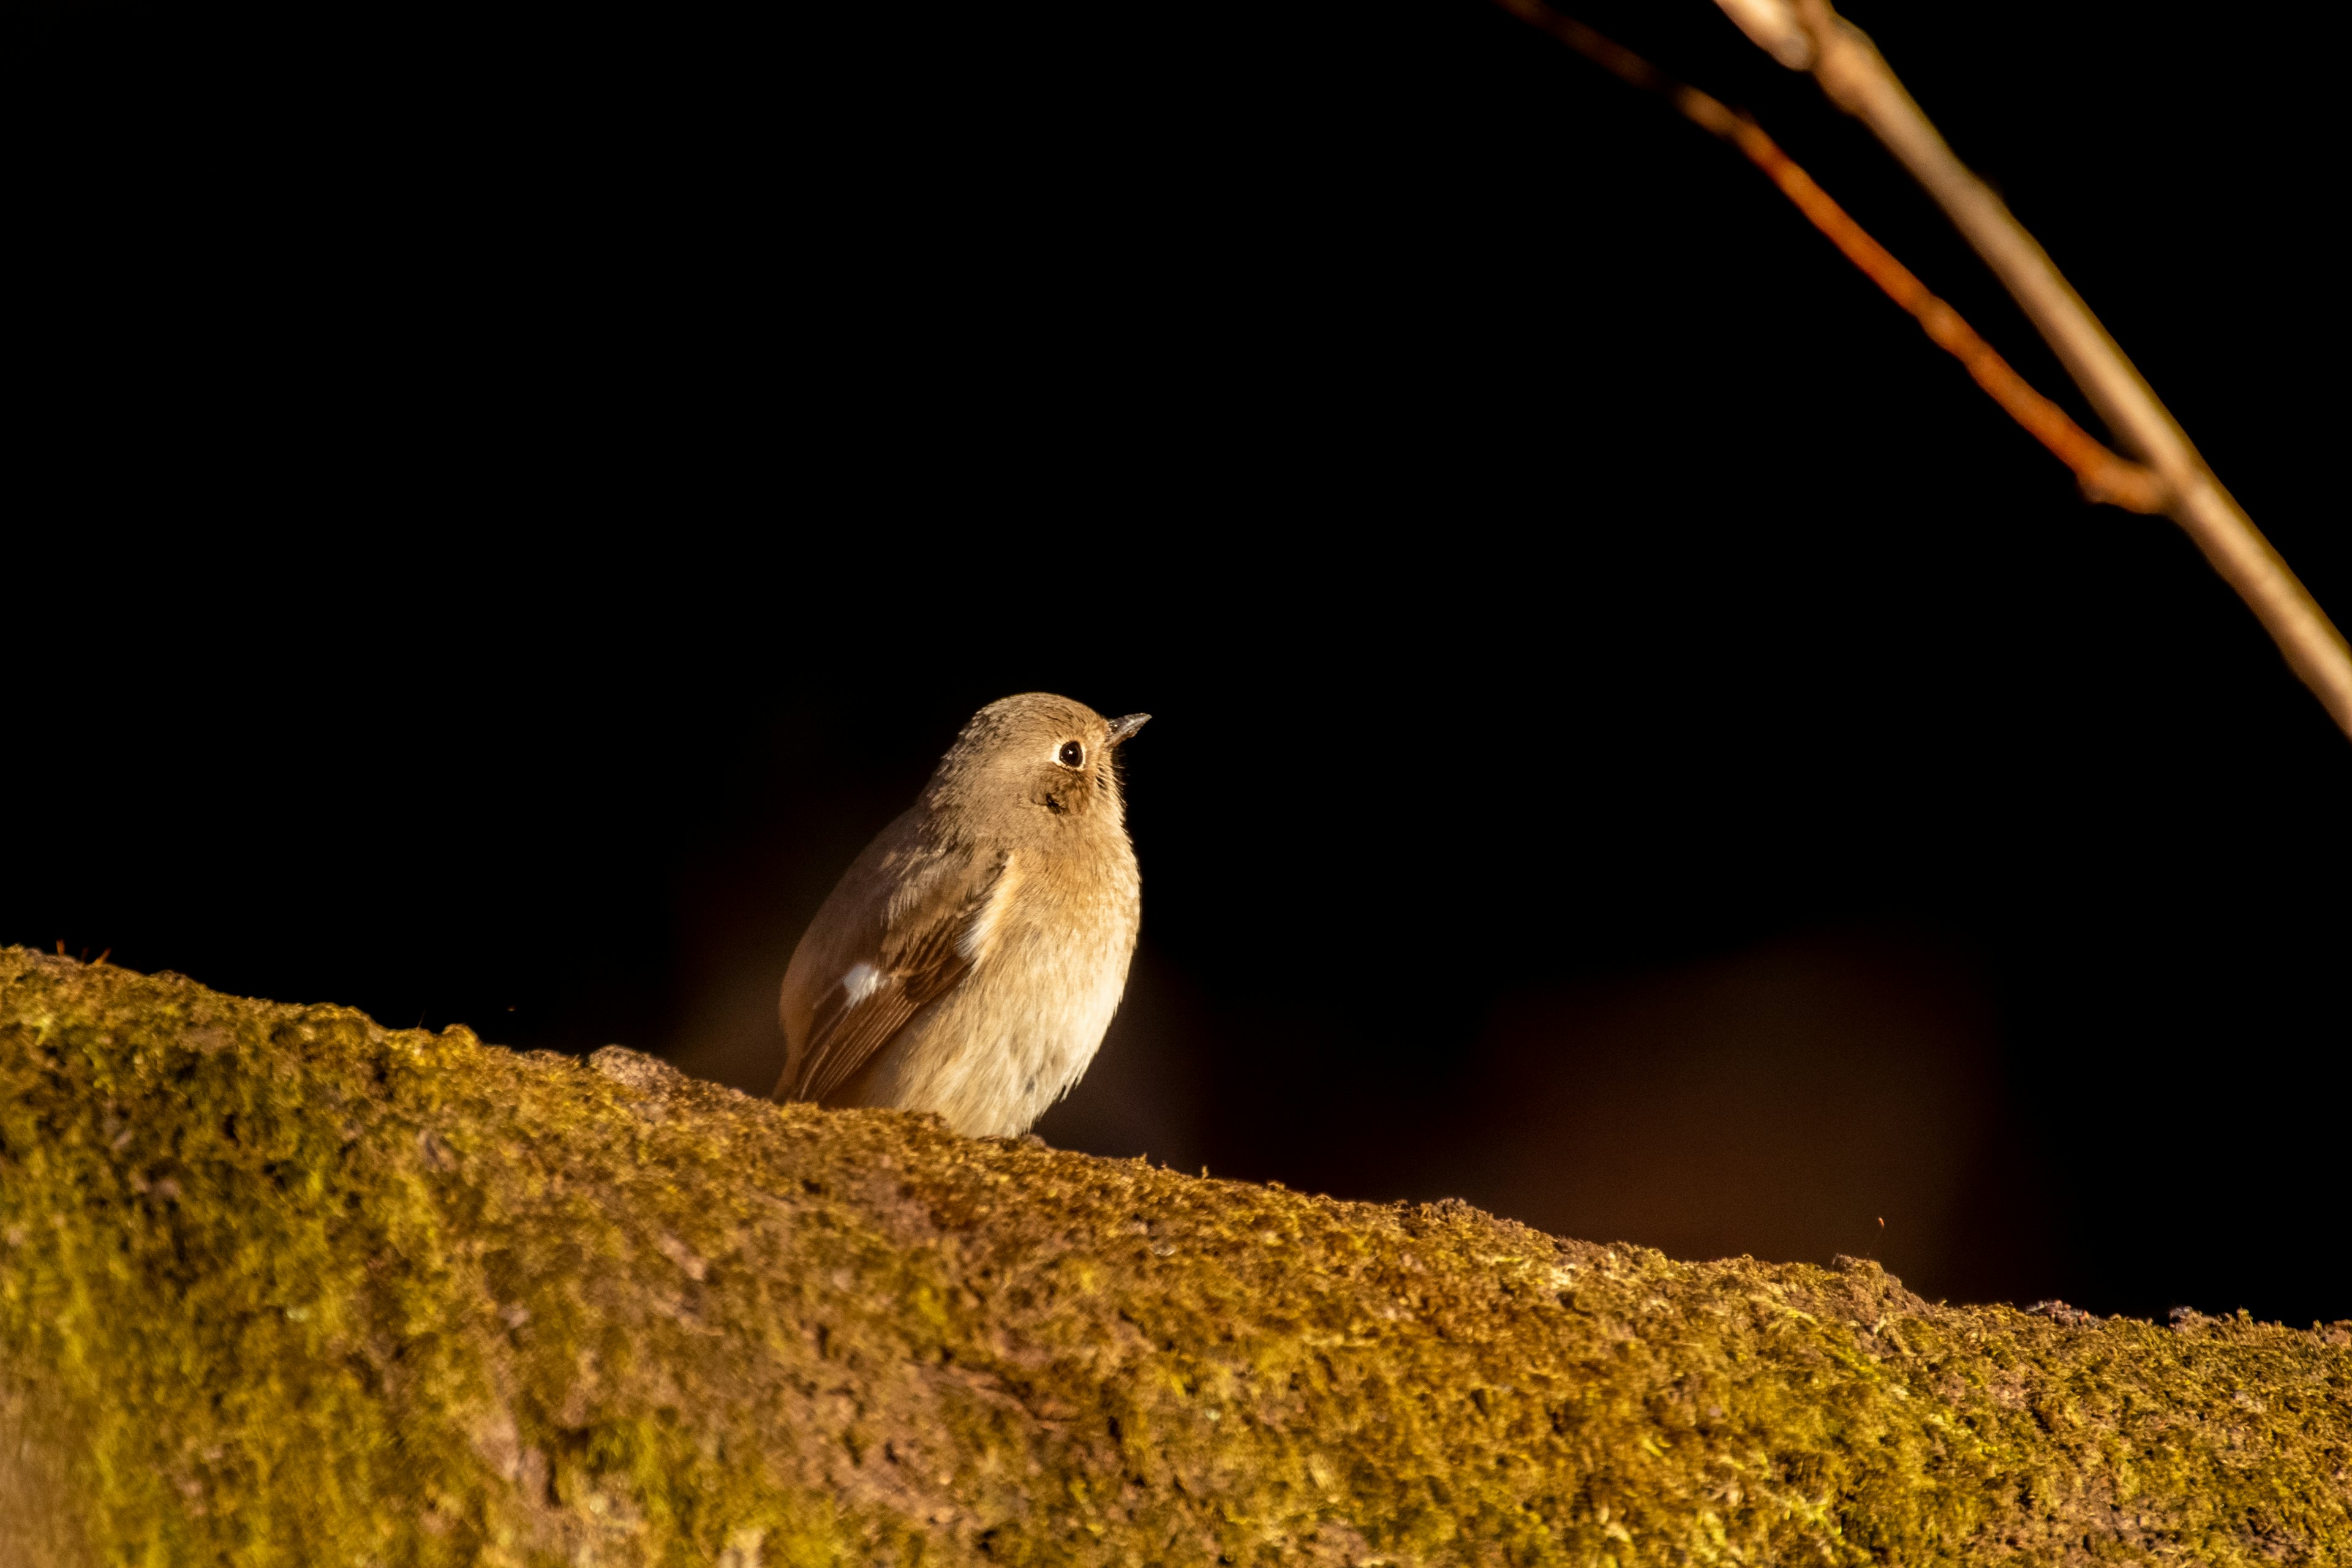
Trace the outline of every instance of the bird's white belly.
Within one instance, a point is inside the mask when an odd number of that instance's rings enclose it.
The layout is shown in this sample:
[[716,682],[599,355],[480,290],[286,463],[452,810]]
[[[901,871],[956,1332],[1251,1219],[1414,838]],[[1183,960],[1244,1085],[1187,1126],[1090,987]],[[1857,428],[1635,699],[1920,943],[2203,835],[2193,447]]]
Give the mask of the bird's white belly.
[[1023,923],[1002,930],[985,962],[975,966],[956,987],[915,1016],[877,1056],[858,1099],[863,1103],[934,1111],[962,1134],[1010,1136],[1024,1131],[1078,1080],[1095,1054],[1123,993],[1135,935],[1133,917],[1078,921],[1078,931]]

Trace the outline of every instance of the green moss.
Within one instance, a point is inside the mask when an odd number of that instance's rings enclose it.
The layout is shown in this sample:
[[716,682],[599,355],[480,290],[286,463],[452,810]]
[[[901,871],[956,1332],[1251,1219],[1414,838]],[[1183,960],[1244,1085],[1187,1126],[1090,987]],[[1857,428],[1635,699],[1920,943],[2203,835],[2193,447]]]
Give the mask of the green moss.
[[278,1563],[2242,1563],[2352,1561],[2352,1332],[2222,1320],[2068,1326],[2004,1309],[1931,1306],[1876,1269],[1675,1263],[1647,1250],[1560,1242],[1456,1205],[1383,1209],[948,1133],[922,1117],[772,1107],[612,1051],[591,1065],[483,1047],[467,1033],[386,1032],[352,1011],[238,1001],[196,984],[0,951],[0,1502],[28,1500],[93,1562]]

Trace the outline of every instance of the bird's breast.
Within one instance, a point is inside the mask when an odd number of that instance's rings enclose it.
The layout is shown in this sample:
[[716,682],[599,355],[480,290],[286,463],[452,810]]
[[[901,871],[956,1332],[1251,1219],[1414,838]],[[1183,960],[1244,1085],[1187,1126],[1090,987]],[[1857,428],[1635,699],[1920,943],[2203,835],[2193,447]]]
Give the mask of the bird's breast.
[[913,1025],[891,1072],[920,1097],[895,1101],[937,1108],[957,1129],[970,1133],[1023,1131],[1083,1073],[1098,1047],[1122,994],[1139,925],[1139,885],[1131,854],[1079,869],[1017,851],[1011,858],[1019,874],[1000,906],[985,911],[989,937],[961,982]]

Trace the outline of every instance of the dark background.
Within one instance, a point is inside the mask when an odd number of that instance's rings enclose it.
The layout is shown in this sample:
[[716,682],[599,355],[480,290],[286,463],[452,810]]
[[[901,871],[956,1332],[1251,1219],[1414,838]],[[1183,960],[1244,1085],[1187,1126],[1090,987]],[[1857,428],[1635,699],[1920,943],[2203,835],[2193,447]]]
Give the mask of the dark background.
[[[1931,1296],[2352,1316],[2342,1168],[2352,1067],[2352,751],[2171,525],[2097,508],[1727,148],[1475,0],[1336,7],[1257,0],[1179,8],[888,8],[213,20],[76,5],[16,13],[1,66],[20,157],[5,601],[10,642],[0,933],[232,989],[571,1050],[622,1040],[759,1092],[781,1066],[772,999],[791,945],[847,858],[909,799],[966,713],[1024,688],[1159,715],[1129,755],[1147,927],[1127,1004],[1092,1074],[1040,1129],[1055,1142],[1369,1199],[1457,1194],[1553,1230],[1696,1256],[1874,1254]],[[2328,368],[2340,361],[2334,49],[2135,6],[1854,4],[1852,13],[2069,271],[2324,605],[2352,609]],[[1576,13],[1762,120],[1834,194],[2050,393],[2091,421],[2014,310],[1877,148],[1699,1]]]

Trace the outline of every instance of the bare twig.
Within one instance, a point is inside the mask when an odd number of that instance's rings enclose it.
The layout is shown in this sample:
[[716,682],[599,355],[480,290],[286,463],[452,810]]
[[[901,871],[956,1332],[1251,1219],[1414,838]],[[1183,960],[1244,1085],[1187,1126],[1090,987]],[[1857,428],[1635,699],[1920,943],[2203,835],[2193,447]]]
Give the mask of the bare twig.
[[1811,71],[1832,100],[1864,121],[1922,184],[2011,293],[2122,445],[2155,472],[2166,490],[2162,510],[2180,524],[2268,629],[2286,659],[2347,734],[2352,737],[2352,647],[2203,459],[2176,420],[2041,247],[1990,189],[1961,163],[1867,37],[1836,14],[1827,0],[1717,0],[1732,19],[1785,66]]
[[1632,84],[1660,94],[1694,122],[1738,147],[1860,270],[1918,321],[1931,340],[1960,360],[1974,379],[2014,420],[2074,471],[2086,497],[2145,513],[2164,510],[2165,491],[2153,471],[2119,457],[2081,428],[2063,409],[2031,386],[1950,305],[1935,295],[1833,200],[1748,116],[1732,110],[1710,95],[1669,78],[1646,60],[1590,27],[1551,10],[1542,0],[1497,0],[1504,8],[1554,37]]
[[2032,387],[1950,305],[1935,295],[1849,215],[1749,117],[1734,111],[1708,94],[1668,78],[1650,62],[1582,24],[1554,12],[1541,0],[1497,0],[1504,7],[1635,86],[1662,94],[1690,121],[1738,147],[1854,265],[1917,320],[1931,340],[1960,360],[1974,379],[2012,418],[2074,471],[2086,497],[2143,513],[2163,510],[2166,493],[2153,471],[2121,458],[2081,428],[2063,409]]
[[[2119,457],[2080,427],[2060,406],[2037,391],[1948,304],[1932,293],[1845,212],[1749,118],[1726,116],[1721,129],[1860,269],[1918,320],[1930,339],[1959,359],[1979,384],[2019,424],[2074,470],[2086,497],[2145,514],[2163,510],[2164,489],[2153,471]],[[1725,112],[1715,100],[1686,88],[1684,94],[1699,101],[1685,110],[1704,125],[1702,108]]]

